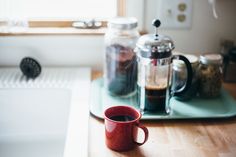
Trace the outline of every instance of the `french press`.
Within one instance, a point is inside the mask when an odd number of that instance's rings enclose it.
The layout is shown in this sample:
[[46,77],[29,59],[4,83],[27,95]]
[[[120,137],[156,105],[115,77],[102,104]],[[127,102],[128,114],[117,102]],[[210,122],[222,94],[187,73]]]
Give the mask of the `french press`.
[[[157,34],[157,28],[162,24],[158,19],[154,19],[152,23],[155,28],[155,34],[149,34],[141,36],[138,41],[136,45],[135,52],[137,53],[138,73],[138,79],[137,83],[138,89],[138,103],[142,112],[151,112],[170,113],[170,99],[171,97],[180,95],[186,92],[191,85],[192,77],[192,68],[190,63],[187,58],[181,55],[172,55],[172,51],[174,48],[174,44],[170,37]],[[173,88],[174,82],[172,78],[172,63],[174,59],[181,60],[185,63],[187,71],[187,77],[186,82],[182,87],[177,90]]]

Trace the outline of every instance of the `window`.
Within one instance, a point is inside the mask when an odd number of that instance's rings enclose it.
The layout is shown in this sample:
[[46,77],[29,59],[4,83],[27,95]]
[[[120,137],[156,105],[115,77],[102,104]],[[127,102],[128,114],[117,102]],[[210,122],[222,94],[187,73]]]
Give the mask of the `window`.
[[107,18],[112,17],[117,15],[117,4],[116,0],[0,0],[0,18],[16,18],[39,19],[63,19],[94,18]]
[[17,22],[21,24],[27,21],[30,27],[35,27],[39,28],[46,27],[67,27],[67,28],[71,27],[74,21],[78,21],[92,19],[98,20],[103,22],[102,25],[103,27],[106,23],[106,19],[117,16],[123,16],[125,11],[124,7],[125,3],[125,0],[0,0],[0,26],[5,24],[10,21],[11,25]]

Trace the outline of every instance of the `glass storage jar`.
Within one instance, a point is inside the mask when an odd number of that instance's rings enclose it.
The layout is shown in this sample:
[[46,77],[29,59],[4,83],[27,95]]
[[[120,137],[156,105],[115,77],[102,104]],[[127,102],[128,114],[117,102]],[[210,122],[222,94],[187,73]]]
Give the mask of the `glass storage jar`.
[[104,78],[104,85],[107,91],[111,94],[117,96],[128,96],[133,94],[136,90],[137,72],[136,55],[134,51],[135,46],[138,39],[139,35],[137,28],[137,19],[133,18],[117,17],[118,18],[111,19],[108,23],[108,29],[105,35],[105,55]]
[[222,84],[221,77],[221,71],[222,59],[221,55],[217,54],[206,54],[200,56],[199,75],[200,80],[199,89],[199,93],[200,97],[207,98],[211,98],[219,96],[220,94]]
[[[199,60],[197,56],[189,54],[184,54],[186,55],[181,54],[184,56],[188,59],[191,64],[192,68],[192,75],[193,75],[190,88],[184,93],[174,97],[176,98],[183,101],[189,100],[197,94],[199,83],[199,77],[198,70]],[[186,82],[187,76],[187,72],[186,67],[183,61],[179,60],[173,60],[173,82],[175,82],[176,83],[172,86],[176,89],[174,90],[178,90],[183,87],[183,86]]]

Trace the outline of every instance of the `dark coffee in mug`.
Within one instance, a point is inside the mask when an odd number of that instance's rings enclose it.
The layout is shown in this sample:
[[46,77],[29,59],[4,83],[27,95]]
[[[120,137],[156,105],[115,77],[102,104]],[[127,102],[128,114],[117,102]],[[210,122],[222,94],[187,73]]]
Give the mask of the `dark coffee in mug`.
[[126,115],[119,115],[115,116],[109,117],[111,120],[117,121],[126,122],[134,120],[134,118],[130,116]]
[[[167,88],[162,86],[148,86],[144,87],[138,87],[138,95],[143,97],[144,99],[144,107],[144,111],[157,112],[161,112],[165,113],[166,111],[165,107],[166,105],[166,96]],[[138,100],[139,104],[143,102],[139,102],[141,101],[141,97],[138,97]],[[141,94],[141,90],[144,90],[145,95]]]
[[[108,108],[104,111],[105,125],[105,140],[107,147],[113,150],[118,151],[127,151],[132,149],[136,147],[136,146],[140,146],[144,144],[147,141],[148,137],[148,131],[146,127],[139,123],[140,120],[142,115],[139,111],[132,107],[128,106],[113,106],[109,108]],[[139,133],[138,128],[142,130],[144,134],[144,137],[143,142],[139,143],[141,142],[136,141],[138,138]]]

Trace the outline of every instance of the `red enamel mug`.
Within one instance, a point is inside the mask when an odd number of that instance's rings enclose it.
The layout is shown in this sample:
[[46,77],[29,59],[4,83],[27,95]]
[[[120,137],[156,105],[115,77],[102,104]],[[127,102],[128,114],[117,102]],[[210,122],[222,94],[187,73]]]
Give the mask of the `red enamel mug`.
[[[107,147],[113,150],[118,151],[127,151],[133,149],[134,147],[143,145],[147,140],[148,138],[148,130],[145,126],[141,125],[139,121],[141,117],[141,113],[139,111],[132,107],[126,106],[115,106],[109,108],[105,110],[104,114],[105,118],[105,127],[106,143]],[[142,129],[144,133],[144,139],[142,143],[137,142],[138,132],[138,128]]]

